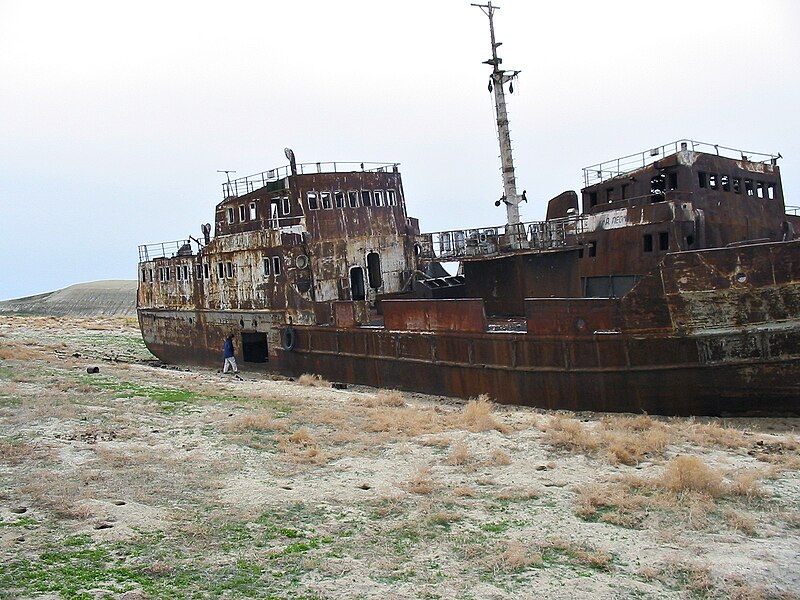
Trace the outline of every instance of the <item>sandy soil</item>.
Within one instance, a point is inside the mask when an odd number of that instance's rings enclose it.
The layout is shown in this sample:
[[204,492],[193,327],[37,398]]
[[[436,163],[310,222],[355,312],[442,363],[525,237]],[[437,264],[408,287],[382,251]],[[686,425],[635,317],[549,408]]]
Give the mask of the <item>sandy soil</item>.
[[558,413],[495,406],[481,398],[470,402],[367,388],[336,389],[312,376],[293,382],[246,371],[241,382],[209,369],[153,367],[132,322],[116,319],[27,318],[0,316],[0,598],[629,598],[797,598],[800,587],[800,455],[796,419],[667,419],[643,416]]

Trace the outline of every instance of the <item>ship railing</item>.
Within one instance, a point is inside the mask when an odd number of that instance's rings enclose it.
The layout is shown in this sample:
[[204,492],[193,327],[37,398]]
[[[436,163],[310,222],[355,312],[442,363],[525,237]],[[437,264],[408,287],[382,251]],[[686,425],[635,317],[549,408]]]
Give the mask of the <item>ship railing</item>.
[[[296,174],[340,173],[359,172],[398,172],[400,163],[376,162],[343,162],[328,162],[302,163],[296,164]],[[286,178],[292,174],[290,164],[277,168],[239,178],[222,184],[223,192],[223,198],[236,197],[244,195],[266,186],[270,183]]]
[[572,216],[564,218],[491,227],[434,232],[421,234],[418,238],[420,258],[431,260],[453,261],[473,257],[497,255],[521,250],[530,251],[543,251],[568,247],[572,236],[581,233],[585,230],[586,220],[585,216]]
[[139,245],[139,262],[147,262],[159,258],[170,258],[178,256],[192,256],[194,253],[191,243],[193,240],[200,248],[200,244],[197,240],[191,239],[173,241]]
[[774,164],[780,156],[766,153],[754,152],[731,148],[715,144],[686,139],[682,139],[663,145],[654,147],[644,151],[603,162],[583,168],[584,188],[647,166],[665,157],[683,150],[699,151],[744,161],[765,163],[770,162]]
[[786,205],[785,206],[785,214],[790,215],[800,215],[800,206]]

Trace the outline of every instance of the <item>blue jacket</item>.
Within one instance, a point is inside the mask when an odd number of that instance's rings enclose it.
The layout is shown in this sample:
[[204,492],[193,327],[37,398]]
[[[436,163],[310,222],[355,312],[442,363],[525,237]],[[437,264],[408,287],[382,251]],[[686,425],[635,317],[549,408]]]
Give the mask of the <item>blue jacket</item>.
[[224,358],[234,357],[234,352],[232,340],[228,339],[225,339],[224,344]]

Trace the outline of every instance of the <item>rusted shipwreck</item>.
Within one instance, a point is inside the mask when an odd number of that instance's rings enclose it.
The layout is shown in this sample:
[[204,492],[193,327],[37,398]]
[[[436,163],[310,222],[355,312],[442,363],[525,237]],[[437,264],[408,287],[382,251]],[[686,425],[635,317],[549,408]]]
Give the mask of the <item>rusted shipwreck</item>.
[[[549,200],[545,221],[520,222],[516,187],[502,91],[518,73],[500,70],[492,28],[492,89],[498,108],[504,190],[498,203],[506,205],[508,222],[501,226],[420,234],[418,220],[409,217],[398,164],[297,163],[287,148],[288,166],[225,182],[213,225],[203,226],[203,238],[139,246],[138,314],[145,344],[158,358],[169,363],[221,364],[222,339],[233,332],[243,369],[264,369],[288,375],[316,373],[330,380],[464,397],[485,393],[499,402],[562,409],[676,414],[800,414],[800,246],[798,209],[785,206],[777,155],[759,154],[683,140],[585,168],[582,193],[567,192]],[[458,274],[449,275],[440,264],[458,262]],[[491,19],[492,5],[482,6]]]

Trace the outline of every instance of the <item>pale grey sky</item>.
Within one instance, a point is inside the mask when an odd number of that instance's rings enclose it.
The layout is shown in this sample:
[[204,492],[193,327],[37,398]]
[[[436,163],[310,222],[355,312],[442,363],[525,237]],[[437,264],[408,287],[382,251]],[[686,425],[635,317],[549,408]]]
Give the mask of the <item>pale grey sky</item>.
[[[494,205],[502,190],[486,60],[490,54],[487,17],[467,0],[351,0],[235,1],[96,1],[0,0],[0,200],[2,207],[0,300],[38,293],[84,281],[136,278],[137,245],[197,236],[221,197],[222,169],[235,169],[239,177],[286,164],[282,148],[292,147],[299,161],[398,161],[401,165],[409,215],[420,218],[423,231],[502,224],[506,214]],[[496,27],[503,67],[522,71],[509,107],[518,185],[531,201],[521,207],[523,220],[543,219],[547,199],[566,189],[580,190],[583,166],[687,137],[751,151],[780,152],[786,204],[800,205],[800,42],[800,4],[790,0],[678,0],[671,2],[498,0]]]

